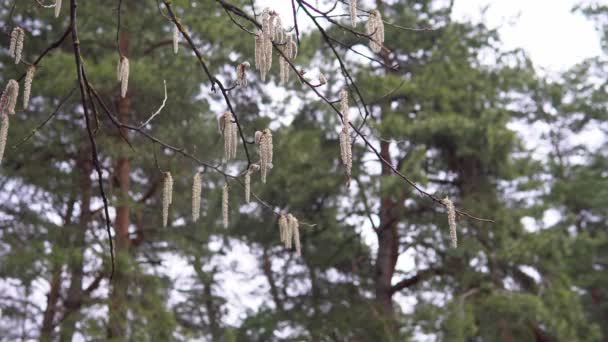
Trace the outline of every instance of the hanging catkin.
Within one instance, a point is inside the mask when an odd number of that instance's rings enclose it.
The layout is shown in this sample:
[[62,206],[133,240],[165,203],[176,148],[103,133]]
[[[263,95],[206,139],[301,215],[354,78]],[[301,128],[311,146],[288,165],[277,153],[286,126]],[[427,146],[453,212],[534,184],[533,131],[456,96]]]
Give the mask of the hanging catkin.
[[201,172],[196,172],[193,177],[192,196],[192,216],[193,222],[197,222],[200,216],[201,197],[202,189],[202,176]]
[[32,66],[28,67],[24,83],[23,99],[23,103],[24,109],[27,109],[29,103],[31,91],[31,88],[33,79],[36,69],[35,65],[30,65]]
[[287,35],[287,38],[282,48],[283,56],[279,56],[280,80],[280,84],[286,84],[289,80],[291,67],[289,61],[293,61],[297,56],[297,44],[292,35]]
[[0,115],[4,115],[9,114],[14,115],[19,91],[19,85],[17,81],[12,79],[8,81],[0,99]]
[[445,205],[448,212],[448,220],[450,232],[451,245],[453,248],[457,248],[457,242],[456,221],[456,217],[455,208],[452,201],[447,197],[442,200],[442,203]]
[[245,202],[248,203],[250,202],[251,175],[251,173],[249,169],[248,169],[245,174],[245,181],[244,179],[245,187]]
[[349,0],[349,10],[351,23],[352,27],[356,27],[357,23],[357,0]]
[[265,128],[262,132],[256,132],[255,139],[259,146],[260,163],[261,179],[263,183],[266,183],[266,179],[267,173],[269,168],[272,168],[273,156],[273,147],[272,134],[269,128]]
[[163,209],[162,214],[163,226],[166,228],[168,221],[169,208],[172,202],[173,180],[172,176],[170,172],[164,172],[163,184],[162,203]]
[[350,182],[352,166],[352,148],[350,136],[349,132],[350,128],[349,110],[348,97],[348,92],[346,88],[341,90],[339,95],[340,99],[340,110],[342,114],[343,126],[340,132],[339,138],[341,155],[341,159],[346,168],[346,172],[349,183]]
[[231,112],[225,112],[218,120],[220,130],[223,135],[224,141],[225,153],[225,157],[226,161],[236,157],[237,145],[238,138],[237,134],[238,128],[235,121],[234,117]]
[[229,188],[228,183],[225,183],[224,187],[223,188],[222,205],[223,223],[224,228],[228,228],[229,224]]
[[173,50],[174,54],[177,54],[180,40],[180,33],[179,28],[178,26],[174,24],[173,27],[173,36],[172,40],[173,44]]
[[381,14],[378,10],[374,10],[370,12],[368,21],[366,25],[366,32],[369,36],[370,40],[370,47],[373,52],[378,53],[382,50],[382,45],[384,41],[384,24],[382,19]]
[[9,50],[9,55],[15,59],[15,64],[19,64],[21,60],[24,44],[25,33],[23,29],[19,27],[15,27],[11,32],[11,36]]
[[247,86],[248,83],[246,71],[250,66],[249,62],[245,62],[237,65],[236,70],[237,79],[236,83],[238,87],[243,87]]
[[287,232],[289,228],[287,217],[286,215],[281,215],[278,222],[280,231],[280,240],[282,244],[286,245],[287,243]]
[[291,214],[288,214],[288,224],[290,228],[289,229],[291,232],[290,236],[291,235],[293,239],[294,246],[296,251],[296,255],[299,256],[301,255],[301,248],[299,230],[299,223],[297,219]]
[[0,117],[0,165],[2,162],[4,153],[7,141],[8,130],[9,126],[9,119],[8,115],[4,114],[3,113]]
[[56,18],[59,17],[61,11],[62,1],[63,0],[55,0],[55,16]]
[[129,61],[127,57],[123,56],[121,56],[119,63],[119,65],[117,71],[117,77],[119,82],[120,80],[121,84],[121,96],[123,99],[126,95],[128,86],[129,78],[130,67],[129,66]]
[[262,81],[265,81],[272,64],[272,39],[276,36],[275,31],[274,21],[276,14],[267,7],[262,13],[262,30],[258,30],[255,40],[255,66],[260,72],[260,77]]

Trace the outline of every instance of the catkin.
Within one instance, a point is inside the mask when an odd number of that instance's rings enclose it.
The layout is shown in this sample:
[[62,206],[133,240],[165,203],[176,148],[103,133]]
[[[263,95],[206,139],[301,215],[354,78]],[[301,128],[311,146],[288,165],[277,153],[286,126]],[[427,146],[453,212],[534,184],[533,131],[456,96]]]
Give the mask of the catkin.
[[286,240],[287,235],[287,231],[289,227],[286,215],[281,215],[278,222],[279,224],[280,236],[280,240],[282,244],[286,245],[287,243],[287,238]]
[[202,189],[202,175],[200,172],[196,172],[193,178],[192,195],[192,216],[193,222],[197,222],[200,216],[201,197]]
[[381,14],[378,10],[374,10],[370,12],[368,21],[366,25],[366,32],[369,36],[370,40],[370,47],[373,52],[378,53],[382,50],[382,45],[384,41],[384,24],[382,19]]
[[299,223],[297,219],[291,214],[288,214],[288,224],[290,228],[289,229],[291,232],[290,236],[291,235],[293,239],[293,243],[296,251],[296,255],[299,256],[301,255],[301,248],[299,230]]
[[273,37],[276,37],[274,19],[276,14],[266,7],[262,13],[262,31],[258,30],[255,40],[255,63],[256,67],[260,72],[260,77],[262,81],[266,81],[266,76],[270,70],[272,63],[272,43]]
[[229,224],[229,188],[228,183],[226,183],[223,188],[222,204],[223,224],[224,228],[228,228]]
[[21,27],[16,27],[11,31],[11,36],[9,50],[9,55],[15,59],[15,64],[19,64],[21,60],[24,44],[25,32]]
[[297,44],[294,39],[292,35],[288,35],[286,41],[282,47],[282,51],[284,56],[279,56],[280,80],[280,84],[284,84],[289,81],[290,73],[290,65],[289,61],[293,61],[297,55]]
[[[273,147],[272,134],[270,129],[266,128],[259,135],[259,139],[255,138],[259,143],[260,166],[261,176],[262,183],[266,183],[266,179],[267,173],[269,168],[272,168],[273,156]],[[256,138],[258,135],[256,132]]]
[[451,245],[453,248],[457,248],[457,242],[456,219],[456,215],[455,208],[452,201],[447,197],[442,200],[442,203],[445,205],[448,212],[448,221],[450,232]]
[[247,86],[248,83],[246,71],[250,66],[249,62],[245,62],[237,65],[236,70],[237,79],[236,83],[238,87],[243,87]]
[[234,117],[231,112],[226,112],[219,118],[219,126],[224,138],[225,156],[226,161],[236,157],[237,147],[237,142],[238,138],[237,133],[238,128],[235,121]]
[[0,165],[2,162],[4,153],[7,141],[8,130],[9,126],[9,118],[6,114],[2,114],[0,118]]
[[355,0],[349,0],[349,10],[351,23],[352,27],[356,27],[357,23],[357,1]]
[[55,16],[56,18],[59,17],[61,11],[62,1],[60,0],[55,0]]
[[7,83],[5,90],[4,89],[2,101],[0,99],[2,111],[0,111],[0,115],[10,114],[14,116],[18,97],[19,89],[19,85],[17,81],[10,79]]
[[251,185],[251,171],[248,169],[245,174],[245,181],[244,179],[245,185],[245,202],[248,203],[250,202],[250,198],[251,190],[250,191]]
[[348,180],[350,181],[352,166],[352,148],[350,136],[349,132],[350,128],[349,110],[348,97],[348,92],[346,88],[341,90],[339,95],[340,99],[340,110],[342,114],[343,124],[339,137],[341,155],[341,159],[346,168],[346,172]]
[[173,50],[174,54],[177,54],[180,40],[180,33],[179,29],[177,25],[173,25],[173,39],[172,37],[173,43]]
[[129,61],[127,57],[123,56],[122,55],[119,62],[119,66],[117,72],[117,77],[119,82],[120,80],[121,84],[121,96],[123,99],[126,95],[128,86],[130,68],[129,65]]
[[28,67],[24,83],[23,99],[23,103],[24,109],[27,109],[29,103],[33,78],[36,70],[36,68],[33,64],[32,66]]
[[162,214],[163,226],[166,227],[168,222],[168,218],[169,208],[172,202],[173,180],[172,176],[170,172],[164,172],[163,184],[162,203],[163,209]]

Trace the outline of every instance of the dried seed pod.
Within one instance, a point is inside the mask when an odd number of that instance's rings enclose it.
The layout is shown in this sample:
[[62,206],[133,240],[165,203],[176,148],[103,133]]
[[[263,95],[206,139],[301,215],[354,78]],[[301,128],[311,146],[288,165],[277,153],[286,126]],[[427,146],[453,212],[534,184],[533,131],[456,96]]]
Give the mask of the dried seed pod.
[[455,208],[452,201],[447,197],[442,200],[442,203],[445,205],[448,212],[448,221],[450,232],[451,245],[453,248],[457,248],[457,242],[456,219],[456,215]]
[[202,176],[201,172],[196,172],[193,178],[192,195],[192,218],[194,222],[197,222],[200,216],[201,197],[202,189]]
[[28,67],[24,83],[23,100],[24,109],[27,109],[29,103],[31,91],[31,88],[33,79],[36,69],[35,65],[30,65],[32,66]]
[[164,175],[163,182],[162,205],[163,209],[162,214],[163,226],[166,227],[168,222],[169,207],[172,203],[173,180],[172,176],[170,172],[165,172]]

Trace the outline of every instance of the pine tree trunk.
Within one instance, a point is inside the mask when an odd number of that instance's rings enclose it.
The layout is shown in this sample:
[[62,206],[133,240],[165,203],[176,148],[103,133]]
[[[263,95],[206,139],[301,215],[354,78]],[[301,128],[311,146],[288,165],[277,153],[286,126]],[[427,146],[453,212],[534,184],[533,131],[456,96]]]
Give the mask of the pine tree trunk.
[[[128,276],[124,269],[130,258],[129,252],[130,242],[129,236],[130,214],[129,202],[130,176],[130,161],[127,156],[119,156],[115,165],[114,174],[118,183],[119,192],[118,193],[119,199],[116,211],[116,218],[114,227],[116,232],[116,250],[117,262],[115,274],[112,284],[109,313],[108,338],[119,339],[126,338],[126,325],[127,321],[125,305],[127,301],[128,281]],[[127,96],[123,98],[117,93],[116,106],[118,118],[123,122],[127,122],[129,114],[131,110],[131,99],[127,92]],[[120,33],[120,39],[119,43],[121,53],[127,56],[129,48],[129,33],[123,29]],[[128,133],[124,130],[117,135],[117,139],[121,139],[120,134],[126,137]]]
[[[391,283],[394,272],[398,254],[398,243],[399,239],[393,209],[395,204],[392,198],[388,195],[383,195],[381,199],[380,216],[380,224],[377,231],[378,247],[374,276],[375,292],[375,300],[383,319],[387,320],[391,329],[394,328],[394,314],[391,287]],[[391,163],[389,151],[390,144],[387,142],[381,142],[381,155],[387,162]],[[389,167],[383,164],[382,167],[382,178],[391,176],[391,171]]]
[[91,213],[90,209],[92,190],[92,184],[91,175],[93,168],[92,162],[90,159],[90,151],[87,149],[81,151],[77,162],[77,167],[80,171],[80,179],[79,186],[81,197],[81,210],[78,225],[75,226],[75,230],[71,236],[71,255],[68,267],[71,277],[70,283],[64,305],[67,315],[61,326],[61,341],[71,341],[75,330],[75,325],[79,318],[76,313],[79,309],[82,298],[83,269],[84,265],[83,260],[84,256],[86,232],[91,219]]

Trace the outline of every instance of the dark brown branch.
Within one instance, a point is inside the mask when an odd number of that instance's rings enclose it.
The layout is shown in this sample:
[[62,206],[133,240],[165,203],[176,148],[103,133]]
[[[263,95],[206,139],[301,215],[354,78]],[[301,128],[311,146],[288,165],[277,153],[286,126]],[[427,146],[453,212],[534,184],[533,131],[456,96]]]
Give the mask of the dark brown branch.
[[390,291],[391,295],[401,290],[415,285],[431,277],[431,276],[443,274],[443,270],[440,268],[431,268],[424,270],[420,271],[412,277],[404,279],[392,286]]

